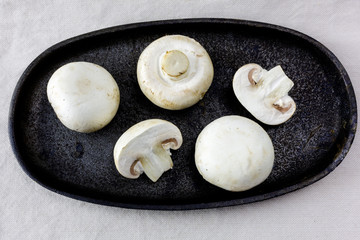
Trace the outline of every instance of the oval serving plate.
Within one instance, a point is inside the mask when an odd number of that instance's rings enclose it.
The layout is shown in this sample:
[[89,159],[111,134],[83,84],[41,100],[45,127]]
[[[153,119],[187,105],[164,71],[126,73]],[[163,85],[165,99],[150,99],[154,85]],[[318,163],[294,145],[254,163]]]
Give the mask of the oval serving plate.
[[[13,149],[20,164],[29,176],[44,187],[70,197],[95,203],[131,208],[173,210],[194,209],[229,206],[253,202],[270,198],[296,190],[315,182],[328,174],[343,160],[349,149],[355,135],[357,119],[356,101],[350,80],[343,66],[331,52],[317,41],[299,32],[278,26],[263,23],[225,19],[186,19],[133,24],[109,28],[72,38],[55,45],[44,52],[30,64],[21,77],[13,94],[9,118],[9,132]],[[201,130],[210,122],[224,115],[240,115],[255,120],[236,99],[232,89],[232,78],[237,69],[246,63],[257,63],[267,69],[280,65],[295,84],[290,94],[297,103],[295,115],[287,122],[278,126],[261,125],[271,137],[275,150],[275,165],[269,178],[259,186],[244,192],[228,192],[205,182],[197,171],[194,162],[195,141]],[[193,38],[200,42],[208,52],[213,62],[215,75],[213,83],[202,101],[190,108],[179,111],[164,110],[152,104],[142,93],[138,85],[136,75],[137,60],[144,48],[154,40],[168,34],[182,34]],[[77,133],[64,127],[57,118],[47,99],[46,92],[47,82],[54,71],[61,66],[72,61],[87,61],[101,65],[111,73],[118,83],[121,94],[121,103],[118,111],[111,123],[101,130],[90,134]],[[144,174],[137,180],[124,179],[116,170],[112,155],[114,145],[121,134],[135,123],[150,118],[161,118],[172,122],[178,126],[182,132],[184,140],[183,146],[172,154],[174,167],[163,175],[156,183],[152,183]]]

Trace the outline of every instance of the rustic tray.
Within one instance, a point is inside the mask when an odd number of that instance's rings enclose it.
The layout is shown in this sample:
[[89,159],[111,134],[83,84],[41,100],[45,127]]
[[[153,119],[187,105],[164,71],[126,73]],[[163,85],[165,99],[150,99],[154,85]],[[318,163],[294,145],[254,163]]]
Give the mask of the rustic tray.
[[[72,38],[49,48],[31,63],[20,78],[13,95],[9,117],[9,132],[13,149],[21,166],[30,177],[48,189],[70,197],[95,203],[129,208],[175,210],[206,208],[235,205],[267,199],[296,190],[315,182],[328,174],[342,161],[349,150],[356,131],[357,115],[355,95],[348,75],[338,59],[324,46],[312,38],[293,30],[264,23],[225,19],[186,19],[132,24],[109,28]],[[264,183],[248,191],[242,192],[228,192],[205,182],[197,171],[194,162],[195,141],[201,130],[210,122],[224,115],[240,115],[255,120],[236,99],[232,89],[232,78],[237,69],[246,63],[257,63],[267,69],[280,65],[295,84],[290,94],[297,104],[296,114],[287,122],[278,126],[268,126],[258,122],[266,130],[273,141],[275,152],[275,163],[272,173]],[[196,39],[208,52],[214,64],[214,80],[203,100],[188,109],[177,111],[161,109],[150,102],[142,93],[138,85],[136,75],[137,60],[144,48],[154,40],[168,34],[181,34]],[[121,96],[120,108],[111,123],[101,130],[90,134],[77,133],[64,127],[57,118],[47,99],[46,88],[49,78],[58,67],[73,61],[87,61],[101,65],[111,73],[119,85]],[[174,168],[168,171],[154,184],[144,174],[137,180],[124,179],[116,170],[112,154],[115,143],[123,132],[137,122],[152,118],[159,118],[174,122],[182,132],[184,140],[183,146],[172,154]]]

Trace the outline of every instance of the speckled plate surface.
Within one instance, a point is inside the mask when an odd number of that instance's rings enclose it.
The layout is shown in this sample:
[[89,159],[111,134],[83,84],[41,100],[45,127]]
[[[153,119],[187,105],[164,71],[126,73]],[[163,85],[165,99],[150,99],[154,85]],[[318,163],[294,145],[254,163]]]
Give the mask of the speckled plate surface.
[[[206,208],[228,206],[263,200],[290,192],[308,185],[327,175],[343,160],[349,149],[355,135],[357,119],[356,101],[350,79],[338,59],[326,48],[315,40],[298,32],[281,27],[262,23],[223,19],[187,19],[133,24],[114,27],[82,35],[62,42],[48,49],[32,62],[22,75],[14,92],[9,115],[9,132],[13,149],[21,166],[30,177],[48,189],[67,196],[95,203],[129,208],[175,210]],[[257,63],[267,69],[280,65],[295,84],[290,94],[298,105],[295,114],[288,122],[278,126],[268,126],[260,123],[272,139],[275,150],[275,163],[272,173],[264,183],[248,191],[242,192],[228,192],[206,182],[196,170],[194,159],[195,141],[201,130],[210,122],[224,115],[240,115],[255,120],[236,99],[232,89],[232,78],[237,69],[246,63]],[[154,40],[167,34],[182,34],[198,40],[209,53],[214,65],[214,81],[204,99],[192,107],[179,111],[169,111],[155,106],[142,94],[136,79],[137,60],[143,49]],[[100,131],[89,134],[78,133],[65,128],[57,118],[47,99],[46,92],[47,82],[54,71],[61,66],[72,61],[87,61],[101,65],[111,73],[119,85],[121,96],[121,103],[117,114],[111,123]],[[144,174],[137,180],[124,179],[116,170],[112,155],[114,145],[121,134],[135,123],[150,118],[159,118],[174,122],[182,132],[184,140],[183,146],[172,154],[174,168],[164,173],[157,183],[152,183]]]

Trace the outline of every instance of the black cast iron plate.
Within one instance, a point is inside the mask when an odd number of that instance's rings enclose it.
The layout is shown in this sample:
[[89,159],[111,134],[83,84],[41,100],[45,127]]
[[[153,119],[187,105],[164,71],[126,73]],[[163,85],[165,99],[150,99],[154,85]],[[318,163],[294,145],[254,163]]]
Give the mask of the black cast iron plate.
[[[129,208],[175,210],[220,207],[253,202],[270,198],[304,187],[324,177],[342,161],[349,149],[354,137],[357,120],[356,101],[350,80],[342,65],[330,51],[314,39],[293,30],[263,23],[225,19],[186,19],[133,24],[114,27],[86,34],[61,42],[48,49],[32,62],[22,75],[14,92],[10,109],[9,122],[10,139],[19,163],[30,177],[48,189],[67,196],[95,203]],[[205,182],[197,171],[194,162],[194,148],[196,139],[201,130],[210,122],[224,115],[240,115],[255,120],[236,99],[232,89],[232,78],[237,69],[246,63],[257,63],[267,69],[280,65],[295,84],[290,94],[297,104],[296,114],[287,122],[278,126],[269,126],[259,123],[270,134],[275,150],[275,163],[272,173],[264,183],[248,191],[242,192],[228,192]],[[195,39],[203,45],[212,59],[215,73],[213,83],[202,101],[190,108],[179,111],[164,110],[152,104],[141,92],[137,82],[136,73],[137,60],[144,48],[154,40],[167,34],[182,34]],[[55,70],[65,64],[74,61],[87,61],[101,65],[111,73],[118,83],[121,94],[121,104],[116,116],[109,125],[97,132],[89,134],[78,133],[65,128],[57,118],[47,99],[46,92],[47,82]],[[123,132],[137,122],[152,118],[160,118],[173,122],[182,131],[184,142],[181,148],[173,153],[174,169],[165,172],[158,182],[152,183],[144,174],[137,180],[124,179],[116,170],[112,155],[114,144]]]

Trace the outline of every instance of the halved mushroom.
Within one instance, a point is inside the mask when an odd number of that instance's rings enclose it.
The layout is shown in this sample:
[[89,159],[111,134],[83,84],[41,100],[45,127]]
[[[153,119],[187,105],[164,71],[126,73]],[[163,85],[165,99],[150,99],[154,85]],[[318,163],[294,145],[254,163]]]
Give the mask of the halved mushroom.
[[126,131],[118,140],[114,148],[114,157],[116,168],[122,176],[133,179],[137,178],[144,172],[155,183],[163,173],[173,167],[173,163],[171,157],[170,149],[178,149],[182,143],[182,136],[180,130],[173,124],[167,121],[158,119],[150,119],[137,123]]
[[196,142],[195,151],[195,162],[198,170],[205,180],[212,184],[229,191],[244,191],[256,186],[265,180],[271,173],[274,161],[274,150],[271,139],[263,128],[255,122],[249,119],[239,116],[226,116],[215,120],[206,126],[199,135]]
[[242,67],[235,73],[233,81],[233,89],[236,96],[242,105],[256,118],[265,124],[274,125],[280,124],[291,118],[296,109],[296,105],[293,99],[288,94],[288,93],[294,84],[286,75],[280,66],[277,66],[268,71],[256,64],[247,64]]
[[185,36],[179,35],[169,35],[158,39],[151,43],[142,53],[139,59],[137,67],[137,74],[138,82],[142,91],[147,98],[156,105],[163,108],[171,110],[180,110],[192,106],[202,99],[213,81],[213,66],[210,57],[204,48],[195,40]]
[[114,117],[118,109],[120,101],[120,94],[118,86],[111,74],[101,66],[87,62],[72,62],[61,67],[54,72],[49,81],[47,87],[47,93],[48,99],[56,114],[60,121],[69,129],[85,133],[93,132],[102,128],[108,124]]

